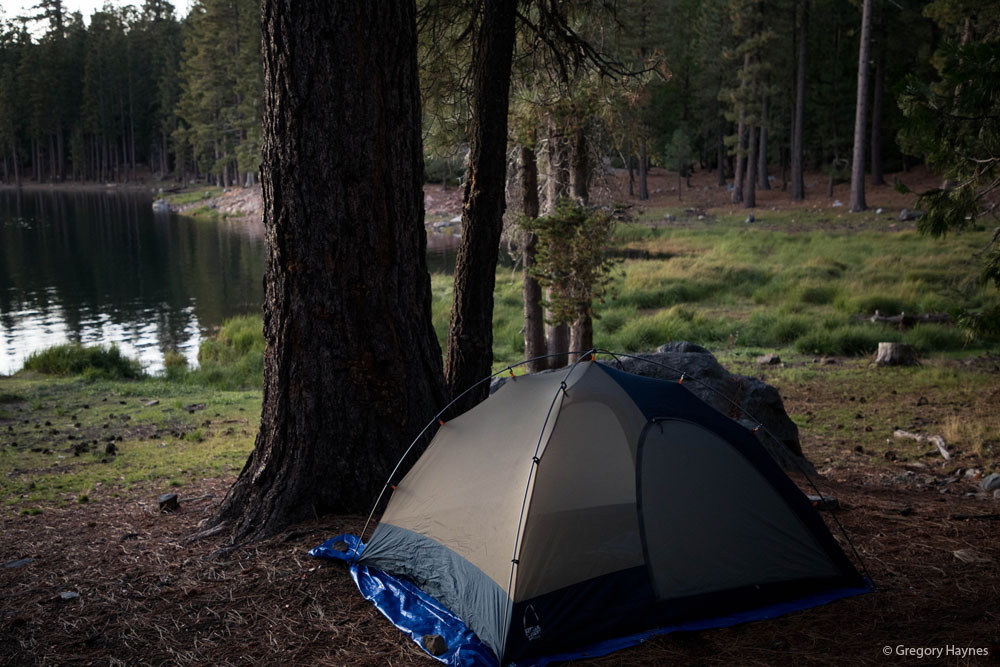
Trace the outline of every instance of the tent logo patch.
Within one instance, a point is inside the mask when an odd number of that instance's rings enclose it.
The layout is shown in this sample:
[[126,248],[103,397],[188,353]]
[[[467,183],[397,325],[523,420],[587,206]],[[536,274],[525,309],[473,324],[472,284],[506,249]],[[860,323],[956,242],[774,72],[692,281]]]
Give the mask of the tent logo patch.
[[524,633],[527,640],[532,641],[536,640],[542,635],[542,631],[539,618],[532,605],[528,605],[524,612],[523,621]]

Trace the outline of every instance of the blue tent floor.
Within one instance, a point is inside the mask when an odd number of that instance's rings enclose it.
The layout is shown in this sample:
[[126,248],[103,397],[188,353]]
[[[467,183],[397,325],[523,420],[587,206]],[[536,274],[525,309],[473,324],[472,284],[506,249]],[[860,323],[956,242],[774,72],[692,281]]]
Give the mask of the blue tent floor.
[[[353,580],[364,598],[372,602],[381,613],[433,658],[452,667],[496,667],[498,662],[495,656],[461,620],[433,598],[411,583],[381,571],[351,563],[364,549],[364,545],[356,535],[344,534],[333,537],[309,551],[309,555],[320,558],[343,560],[347,563]],[[541,667],[550,663],[602,656],[624,648],[640,644],[652,637],[673,632],[726,627],[750,621],[762,620],[821,605],[840,599],[870,592],[873,588],[867,587],[832,590],[732,615],[694,621],[648,630],[624,637],[597,642],[572,652],[528,659],[515,663],[515,667]],[[423,637],[436,634],[443,638],[448,648],[441,655],[433,656],[423,644]]]

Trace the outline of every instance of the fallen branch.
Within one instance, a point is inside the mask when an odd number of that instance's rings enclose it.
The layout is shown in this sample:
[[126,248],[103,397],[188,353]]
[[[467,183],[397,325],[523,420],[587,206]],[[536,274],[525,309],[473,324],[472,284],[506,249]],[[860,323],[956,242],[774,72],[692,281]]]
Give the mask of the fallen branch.
[[947,324],[953,322],[952,317],[947,313],[910,314],[902,313],[893,316],[883,315],[877,310],[868,320],[873,323],[884,323],[894,325],[900,328],[904,328],[911,327],[917,324],[932,323],[938,323]]
[[206,530],[188,536],[184,541],[188,543],[216,535],[224,531],[229,525],[225,523],[221,523]]
[[946,446],[945,439],[939,435],[928,436],[924,434],[916,433],[899,429],[894,431],[893,436],[896,438],[903,438],[912,439],[921,442],[931,442],[936,446],[942,457],[946,460],[950,460],[951,455]]

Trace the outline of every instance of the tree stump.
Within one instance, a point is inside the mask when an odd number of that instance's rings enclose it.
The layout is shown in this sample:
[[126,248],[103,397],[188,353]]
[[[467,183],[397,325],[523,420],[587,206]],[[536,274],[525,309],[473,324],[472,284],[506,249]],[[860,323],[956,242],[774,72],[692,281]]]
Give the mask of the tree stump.
[[919,365],[919,362],[915,350],[912,345],[894,342],[879,342],[875,362],[877,366],[888,366],[892,365],[907,366]]

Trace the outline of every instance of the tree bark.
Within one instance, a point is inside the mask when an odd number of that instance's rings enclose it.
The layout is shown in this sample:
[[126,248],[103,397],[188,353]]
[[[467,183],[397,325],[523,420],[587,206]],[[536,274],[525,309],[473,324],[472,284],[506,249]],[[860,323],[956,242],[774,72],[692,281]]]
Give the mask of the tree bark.
[[[548,359],[549,368],[559,368],[563,367],[567,364],[570,339],[570,333],[568,324],[551,324],[552,316],[551,312],[546,311],[546,315],[545,334],[547,343]],[[551,288],[546,291],[546,299],[551,300]]]
[[230,523],[234,542],[270,536],[288,524],[328,512],[367,511],[403,451],[445,399],[440,350],[431,322],[431,296],[423,221],[421,114],[417,73],[415,3],[391,0],[333,3],[322,0],[264,0],[262,11],[264,80],[263,202],[267,252],[264,316],[266,346],[261,426],[252,454],[215,517],[215,524]]
[[569,349],[575,353],[569,355],[568,362],[573,363],[579,359],[581,355],[593,348],[593,322],[592,317],[588,314],[583,314],[573,323],[570,329]]
[[724,121],[720,116],[719,125],[717,151],[718,168],[717,181],[717,186],[724,187],[726,184],[726,169],[725,162],[726,154],[724,140]]
[[885,77],[886,39],[885,11],[883,10],[880,15],[872,103],[870,144],[871,160],[871,177],[872,185],[885,185],[882,158],[881,131]]
[[850,211],[855,212],[863,211],[867,208],[865,198],[865,125],[867,113],[868,78],[870,43],[872,0],[863,0],[862,27],[860,41],[858,67],[858,76],[852,169]]
[[[743,187],[744,171],[746,167],[744,149],[743,145],[745,133],[745,111],[743,107],[743,103],[741,98],[738,116],[736,151],[737,160],[735,169],[734,184],[731,200],[735,204],[743,201]],[[750,63],[750,53],[745,54],[740,87],[742,92],[746,87],[748,74]]]
[[[462,216],[462,240],[457,256],[453,303],[449,328],[445,374],[449,392],[456,396],[492,372],[493,293],[505,202],[507,119],[517,3],[506,1],[484,3],[473,49],[472,77],[473,81],[471,145]],[[470,408],[488,395],[488,384],[484,383],[464,397],[455,407],[459,411]]]
[[626,164],[628,172],[628,193],[630,197],[634,195],[634,180],[633,157],[631,149],[631,141],[627,139],[625,148]]
[[770,190],[770,186],[768,176],[768,161],[767,157],[768,145],[768,133],[767,128],[769,107],[769,97],[765,94],[762,99],[761,116],[759,131],[759,145],[757,153],[758,163],[757,167],[758,187],[761,190]]
[[639,164],[638,168],[639,184],[639,200],[649,200],[647,170],[648,165],[647,160],[646,141],[645,137],[640,137],[639,144]]
[[581,122],[574,134],[573,155],[572,188],[574,198],[578,200],[584,205],[589,204],[589,185],[590,171],[586,132],[586,123]]
[[791,169],[792,199],[796,201],[804,200],[805,196],[804,187],[804,120],[807,43],[808,12],[809,6],[809,0],[800,0],[800,11],[798,36],[798,61],[796,75],[796,93],[791,154]]
[[547,169],[546,192],[546,214],[553,214],[560,198],[566,196],[568,183],[568,173],[565,167],[565,158],[564,143],[554,119],[550,116],[547,125],[547,142],[546,155]]
[[745,208],[755,208],[756,204],[755,198],[756,186],[757,153],[756,126],[752,124],[749,126],[748,141],[749,155],[747,161],[746,176],[744,180],[744,188],[743,199]]
[[[547,368],[546,359],[538,359],[546,354],[543,310],[541,304],[541,288],[538,282],[529,272],[534,265],[535,249],[537,240],[534,234],[526,231],[522,233],[523,292],[525,360],[537,359],[528,363],[526,368],[530,372],[538,372]],[[533,148],[522,145],[520,151],[520,160],[522,212],[527,219],[538,218],[540,208],[537,187],[537,159]]]

